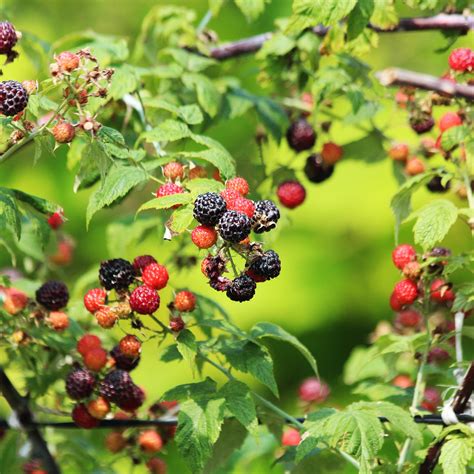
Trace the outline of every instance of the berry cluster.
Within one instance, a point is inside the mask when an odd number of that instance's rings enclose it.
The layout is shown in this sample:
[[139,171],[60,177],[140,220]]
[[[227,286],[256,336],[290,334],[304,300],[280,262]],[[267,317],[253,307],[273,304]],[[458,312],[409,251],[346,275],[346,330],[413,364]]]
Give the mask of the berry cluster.
[[[258,234],[270,231],[275,228],[280,217],[279,208],[270,200],[253,201],[245,197],[249,192],[248,183],[242,178],[238,177],[227,181],[225,190],[219,194],[210,192],[199,195],[194,202],[194,217],[201,224],[192,230],[191,237],[193,242],[199,249],[215,249],[204,260],[201,267],[204,275],[208,277],[211,287],[219,291],[225,291],[227,296],[232,300],[241,302],[250,300],[254,296],[257,282],[269,280],[278,276],[281,269],[281,264],[278,255],[272,250],[264,251],[261,243],[251,243],[249,237],[252,230]],[[238,256],[244,259],[244,271],[238,275],[231,251],[235,252]],[[229,263],[234,271],[234,279],[227,278],[224,274],[228,269]]]

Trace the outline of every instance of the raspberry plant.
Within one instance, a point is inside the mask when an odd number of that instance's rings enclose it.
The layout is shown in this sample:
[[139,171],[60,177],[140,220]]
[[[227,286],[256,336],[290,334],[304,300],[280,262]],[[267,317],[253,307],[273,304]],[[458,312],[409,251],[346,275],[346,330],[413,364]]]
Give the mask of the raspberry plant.
[[[0,430],[20,431],[22,463],[3,450],[9,472],[63,472],[113,472],[113,465],[102,462],[96,438],[86,437],[81,429],[108,429],[100,441],[112,454],[125,453],[131,466],[142,464],[152,473],[165,473],[168,446],[175,445],[191,472],[231,472],[240,459],[250,455],[254,439],[282,441],[275,460],[287,472],[433,472],[439,465],[443,472],[465,473],[474,454],[473,409],[474,367],[464,341],[474,335],[469,317],[473,309],[472,250],[440,247],[455,221],[466,223],[466,232],[474,232],[473,49],[452,47],[457,36],[471,32],[474,22],[466,2],[409,1],[409,7],[440,11],[427,17],[401,18],[393,2],[293,0],[291,16],[277,22],[272,33],[221,45],[207,24],[218,17],[223,1],[209,1],[209,13],[197,24],[195,12],[181,7],[152,8],[134,42],[89,32],[35,47],[31,33],[22,35],[11,22],[0,22],[0,51],[7,63],[28,57],[49,67],[23,84],[8,76],[0,83],[1,165],[29,146],[35,162],[67,147],[67,167],[74,176],[74,193],[92,189],[86,215],[87,227],[97,213],[119,204],[132,194],[144,197],[133,221],[110,224],[126,243],[112,242],[110,257],[70,289],[55,274],[73,259],[75,241],[61,229],[67,218],[61,206],[21,190],[0,187],[2,233],[0,242],[23,273],[7,272],[1,277],[0,342],[7,358],[0,371],[0,389],[13,413]],[[399,188],[392,200],[396,240],[402,223],[413,223],[413,242],[396,246],[391,257],[400,278],[386,298],[395,316],[375,329],[369,346],[354,349],[345,367],[344,382],[351,387],[350,404],[336,409],[326,405],[332,390],[319,376],[314,356],[294,336],[271,322],[262,322],[245,331],[209,296],[179,286],[179,270],[201,261],[202,272],[212,289],[225,293],[230,300],[242,303],[258,296],[258,285],[270,285],[287,264],[269,244],[278,249],[274,231],[290,224],[290,211],[304,204],[308,185],[337,179],[337,166],[351,158],[372,162],[390,158]],[[437,77],[391,68],[374,74],[361,58],[377,44],[378,35],[437,28],[447,35],[446,69]],[[241,376],[247,373],[278,399],[272,356],[264,340],[270,338],[290,343],[304,356],[312,374],[300,384],[298,411],[287,413]],[[171,389],[155,401],[147,399],[146,388],[135,384],[133,372],[143,359],[142,347],[155,344],[161,363],[180,361],[193,367],[195,379]],[[241,116],[256,122],[254,142],[260,161],[252,164],[252,176],[237,176],[242,165],[209,133],[213,126]],[[132,247],[156,226],[177,250],[172,262],[162,262],[159,255],[139,255],[129,262],[121,250]],[[246,90],[236,77],[232,58],[253,53],[259,65],[260,96]],[[405,112],[409,143],[395,143],[380,112],[393,104]],[[235,2],[250,22],[261,16],[268,1]],[[411,210],[412,195],[423,186],[438,196],[419,209]],[[71,439],[60,428],[77,428],[86,457],[72,457]],[[338,144],[333,128],[352,127],[359,138]],[[21,395],[6,373],[19,369],[25,394]],[[279,145],[291,154],[291,163],[281,163],[272,153]],[[211,366],[225,378],[224,384],[202,373]],[[170,301],[159,294],[168,285],[174,289]],[[154,196],[147,200],[143,188],[154,185]],[[48,255],[49,241],[56,241],[56,253]],[[166,306],[168,318],[156,312]]]

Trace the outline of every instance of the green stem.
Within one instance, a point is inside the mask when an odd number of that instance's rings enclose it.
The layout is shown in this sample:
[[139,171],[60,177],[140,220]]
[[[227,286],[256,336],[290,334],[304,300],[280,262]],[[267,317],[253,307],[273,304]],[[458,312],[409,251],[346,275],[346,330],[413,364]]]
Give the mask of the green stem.
[[212,11],[210,10],[208,10],[202,19],[198,26],[196,31],[197,35],[198,35],[203,32],[203,31],[206,27],[212,18]]
[[237,269],[233,260],[229,247],[226,247],[225,252],[226,252],[231,263],[232,269],[233,269],[234,277],[237,277],[238,275]]

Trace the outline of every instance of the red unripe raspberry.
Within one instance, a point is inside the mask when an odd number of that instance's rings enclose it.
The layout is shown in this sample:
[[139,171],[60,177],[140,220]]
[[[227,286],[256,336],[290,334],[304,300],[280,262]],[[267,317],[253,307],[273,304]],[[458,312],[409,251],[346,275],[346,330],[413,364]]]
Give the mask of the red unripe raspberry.
[[129,300],[132,310],[140,314],[152,314],[159,308],[160,304],[160,298],[156,290],[146,285],[143,285],[136,288],[132,293]]
[[117,453],[123,450],[127,445],[127,440],[121,432],[117,431],[113,431],[108,433],[105,439],[105,445],[108,450],[113,453]]
[[138,437],[138,444],[142,450],[146,453],[156,453],[162,448],[163,444],[161,436],[157,432],[153,430],[145,430],[140,433]]
[[52,130],[52,133],[56,142],[61,144],[70,143],[74,139],[75,135],[75,128],[71,123],[67,122],[60,122],[54,126]]
[[407,90],[401,89],[400,89],[396,92],[395,97],[395,101],[400,108],[405,109],[408,103],[414,101],[414,96],[412,92]]
[[48,219],[48,223],[50,227],[54,230],[58,229],[64,222],[64,217],[62,213],[60,212],[54,212]]
[[207,172],[204,167],[198,166],[193,167],[195,168],[189,169],[188,176],[190,181],[191,180],[201,178],[206,178],[207,176]]
[[108,329],[113,327],[117,321],[118,317],[112,309],[112,308],[105,306],[95,312],[95,316],[98,323],[102,328]]
[[202,225],[200,225],[194,228],[191,234],[191,238],[193,242],[198,248],[202,249],[206,249],[212,247],[216,242],[218,237],[217,232],[214,228]]
[[142,277],[143,282],[150,287],[159,290],[166,287],[167,283],[169,279],[169,275],[166,267],[157,263],[152,263],[143,270]]
[[163,167],[163,175],[167,178],[173,181],[174,181],[178,179],[182,179],[184,175],[184,168],[182,164],[177,162],[170,162]]
[[57,63],[62,71],[71,72],[79,67],[80,59],[78,55],[70,52],[69,51],[62,52],[55,57]]
[[396,323],[402,326],[407,327],[417,327],[421,324],[423,319],[420,313],[414,310],[409,309],[401,312],[397,314],[396,319]]
[[303,112],[303,116],[307,117],[310,115],[314,108],[314,99],[311,93],[307,92],[303,92],[301,95],[301,100],[303,103],[310,111],[305,111]]
[[244,178],[240,177],[236,177],[231,179],[226,182],[226,189],[234,190],[245,196],[249,191],[249,187],[248,183]]
[[286,207],[290,209],[294,209],[300,205],[304,202],[306,196],[306,192],[304,187],[297,181],[287,181],[279,184],[277,191],[277,195],[281,204]]
[[437,279],[432,282],[430,289],[431,300],[442,303],[443,302],[449,302],[454,300],[455,294],[451,288],[451,284],[442,279]]
[[321,155],[324,162],[328,165],[333,165],[337,162],[342,158],[344,152],[342,147],[332,142],[329,142],[324,144],[321,151]]
[[96,335],[90,334],[85,334],[77,343],[76,347],[78,352],[84,357],[91,349],[101,348],[101,340]]
[[87,409],[90,415],[97,419],[102,419],[109,413],[111,408],[109,403],[106,399],[102,397],[98,397],[97,399],[90,401],[87,405]]
[[107,294],[105,290],[101,288],[95,288],[90,290],[85,294],[84,299],[84,305],[87,310],[92,314],[99,310],[99,309],[105,305],[106,301]]
[[469,48],[458,48],[453,50],[450,54],[448,61],[451,68],[456,71],[464,72],[468,71],[472,71],[474,67],[474,52]]
[[301,436],[298,430],[294,428],[289,428],[284,431],[282,435],[281,442],[283,446],[298,446],[301,440]]
[[402,374],[397,376],[392,380],[392,385],[393,385],[400,388],[406,389],[414,386],[414,383],[408,375]]
[[394,296],[401,306],[410,305],[415,301],[418,296],[418,288],[416,284],[412,280],[406,279],[398,282],[395,286],[393,292]]
[[99,423],[99,420],[93,417],[88,411],[85,405],[81,403],[75,406],[72,412],[72,418],[76,425],[82,428],[89,429],[96,427]]
[[329,385],[314,377],[310,377],[303,381],[299,388],[299,399],[305,402],[317,403],[321,403],[325,401],[328,397],[330,393]]
[[403,306],[396,296],[395,292],[392,292],[389,302],[390,306],[394,311],[398,311],[402,310]]
[[135,258],[133,262],[133,266],[135,270],[138,274],[141,274],[144,269],[149,265],[152,263],[157,263],[156,259],[153,256],[149,255],[143,255]]
[[437,411],[437,407],[441,404],[442,400],[441,396],[437,388],[431,387],[427,387],[424,392],[424,397],[421,403],[421,407],[428,411],[433,412],[433,413]]
[[450,359],[450,355],[448,351],[442,348],[438,347],[432,347],[429,352],[428,355],[428,363],[433,363],[435,364],[444,362]]
[[425,166],[422,160],[418,158],[414,157],[413,157],[409,159],[408,160],[405,166],[405,172],[410,176],[414,176],[423,173],[425,170]]
[[404,162],[408,159],[409,153],[409,148],[407,144],[401,143],[397,143],[399,144],[393,144],[388,153],[390,158],[395,161],[400,161]]
[[415,261],[417,257],[415,248],[408,244],[401,244],[394,249],[392,253],[392,260],[395,266],[401,270],[409,263]]
[[255,210],[255,206],[254,202],[248,199],[241,197],[239,197],[228,204],[227,207],[228,210],[233,210],[244,214],[251,218],[253,217]]
[[67,265],[71,262],[73,257],[74,245],[72,241],[66,239],[58,242],[58,247],[56,253],[49,257],[50,261],[57,265],[64,266],[62,265]]
[[54,330],[59,332],[64,330],[69,327],[69,318],[67,314],[63,312],[57,311],[52,311],[46,320],[49,326],[53,328]]
[[41,460],[37,459],[31,459],[23,464],[22,466],[22,470],[23,474],[48,474],[46,470],[43,469],[43,465]]
[[[158,198],[171,195],[185,193],[185,192],[184,188],[172,182],[168,182],[160,186],[156,192],[156,197]],[[181,204],[177,204],[171,207],[172,208],[178,208]]]
[[3,293],[4,296],[3,307],[9,314],[14,315],[18,313],[24,309],[27,305],[28,301],[28,296],[23,292],[15,288],[3,288],[5,289],[0,289],[0,293]]
[[420,144],[421,150],[424,156],[429,157],[430,157],[437,153],[437,148],[436,140],[431,137],[425,137],[421,139]]
[[166,474],[167,472],[167,466],[164,460],[160,458],[155,457],[150,459],[146,462],[146,466],[151,474]]
[[137,337],[133,335],[127,335],[121,339],[119,343],[119,348],[121,353],[129,357],[139,357],[141,350],[141,343]]
[[178,311],[183,312],[190,312],[194,310],[196,306],[196,296],[192,292],[188,291],[181,291],[176,294],[174,301],[174,306]]
[[462,124],[462,119],[457,113],[453,112],[446,112],[441,118],[439,122],[439,128],[441,132],[443,132],[453,127],[454,127],[458,126]]
[[242,197],[242,196],[237,190],[233,189],[229,189],[225,188],[220,194],[226,202],[227,206],[232,205],[233,202],[238,199]]
[[97,372],[101,370],[106,365],[108,360],[108,356],[107,351],[100,347],[96,347],[91,349],[87,351],[83,357],[84,365],[89,369]]
[[185,324],[184,320],[180,317],[174,317],[176,318],[171,318],[169,324],[170,329],[175,332],[179,332],[183,330],[185,328]]
[[403,268],[403,274],[408,278],[414,280],[418,280],[421,275],[422,270],[421,266],[418,262],[414,261],[412,262],[408,262]]

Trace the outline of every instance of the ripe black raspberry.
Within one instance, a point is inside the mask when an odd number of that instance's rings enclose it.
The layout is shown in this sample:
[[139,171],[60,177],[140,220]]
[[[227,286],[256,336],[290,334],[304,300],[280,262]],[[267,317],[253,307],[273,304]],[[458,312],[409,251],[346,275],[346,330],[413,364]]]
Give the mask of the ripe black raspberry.
[[281,268],[281,264],[280,259],[277,253],[272,250],[267,250],[262,256],[257,258],[253,260],[249,268],[251,272],[259,277],[265,278],[266,280],[276,278],[280,274]]
[[107,290],[115,289],[118,290],[123,290],[127,289],[134,279],[134,268],[127,260],[120,258],[104,261],[101,263],[99,271],[99,279],[103,287]]
[[122,397],[133,389],[134,385],[130,375],[127,371],[116,369],[106,375],[99,388],[101,395],[111,402],[118,403]]
[[122,353],[118,345],[116,345],[110,353],[115,362],[115,368],[129,372],[136,368],[140,361],[140,356],[132,357],[127,356]]
[[432,192],[437,193],[444,193],[448,191],[450,189],[451,183],[452,182],[448,181],[443,185],[442,181],[444,177],[440,176],[434,176],[426,185],[427,189]]
[[22,85],[22,84],[16,81],[9,80],[0,82],[0,113],[6,116],[14,116],[21,112],[26,108],[28,101],[28,94],[26,90]]
[[253,279],[246,275],[241,275],[233,280],[226,292],[227,297],[233,301],[242,302],[252,299],[255,294],[256,287],[256,283]]
[[307,158],[304,170],[306,176],[311,182],[318,183],[322,182],[329,178],[333,174],[334,170],[334,165],[329,165],[325,164],[320,154],[312,154]]
[[219,220],[226,211],[226,204],[224,199],[217,193],[208,192],[198,196],[194,204],[194,216],[201,224],[209,226],[215,226],[219,221]]
[[80,368],[76,369],[69,373],[66,380],[66,391],[70,398],[76,400],[80,400],[88,397],[92,394],[96,382],[95,378],[90,371]]
[[435,124],[435,122],[431,114],[424,113],[419,115],[411,117],[409,121],[411,128],[418,134],[422,134],[427,132],[431,130]]
[[236,211],[226,211],[220,219],[218,229],[222,238],[228,242],[237,243],[245,239],[249,235],[251,228],[251,222],[247,215]]
[[0,22],[0,54],[10,55],[13,48],[18,41],[18,37],[14,27],[11,23],[6,21],[4,22]]
[[133,385],[130,389],[120,394],[119,395],[116,403],[122,410],[129,411],[133,411],[139,408],[143,403],[145,399],[145,394],[143,390],[139,387],[137,385]]
[[308,123],[306,119],[302,118],[292,123],[288,130],[286,135],[289,146],[296,151],[300,152],[312,148],[315,142],[316,138],[316,134],[312,126]]
[[252,228],[254,232],[259,233],[267,232],[275,228],[280,217],[280,213],[278,208],[272,201],[268,200],[263,200],[261,201],[256,201],[255,206],[255,211],[251,221]]
[[51,280],[43,284],[36,292],[36,301],[49,310],[54,311],[63,308],[67,305],[69,298],[69,294],[67,286],[63,282]]

